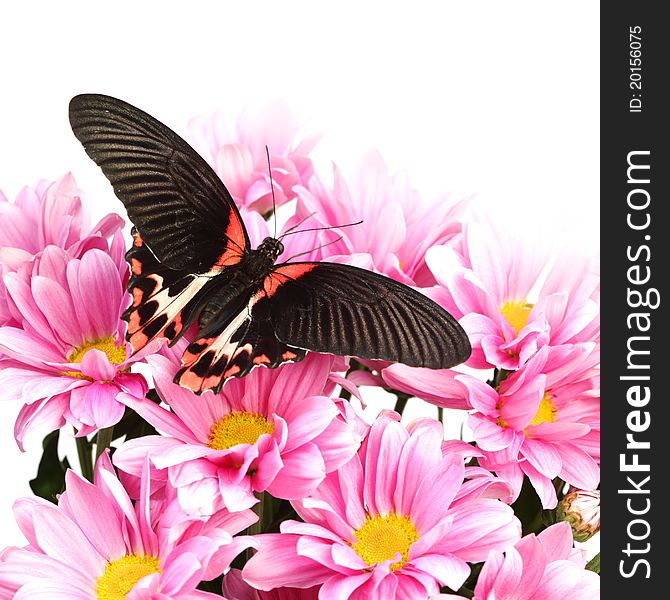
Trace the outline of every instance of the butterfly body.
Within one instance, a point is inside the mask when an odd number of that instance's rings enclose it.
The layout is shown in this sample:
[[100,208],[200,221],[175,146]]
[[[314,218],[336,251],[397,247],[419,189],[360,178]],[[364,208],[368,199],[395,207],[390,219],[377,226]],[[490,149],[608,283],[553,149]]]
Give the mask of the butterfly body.
[[155,338],[166,338],[172,345],[195,323],[198,331],[186,349],[174,381],[198,394],[209,389],[217,393],[228,378],[243,376],[257,366],[273,367],[303,358],[308,350],[445,369],[465,360],[471,352],[467,336],[450,314],[418,291],[378,274],[348,265],[323,262],[275,263],[283,251],[282,240],[268,237],[252,250],[243,221],[227,189],[205,161],[181,138],[156,119],[123,101],[100,95],[80,95],[70,102],[70,119],[74,133],[111,182],[134,224],[133,245],[126,255],[132,271],[128,286],[133,301],[122,317],[128,321],[127,339],[135,352]]

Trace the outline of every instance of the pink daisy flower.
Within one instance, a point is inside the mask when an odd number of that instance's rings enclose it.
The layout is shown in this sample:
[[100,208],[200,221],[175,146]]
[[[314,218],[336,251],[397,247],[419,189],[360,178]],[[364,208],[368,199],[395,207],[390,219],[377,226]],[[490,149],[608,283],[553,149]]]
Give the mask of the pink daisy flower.
[[454,204],[442,198],[434,202],[426,202],[409,184],[406,174],[402,172],[392,175],[380,154],[374,150],[365,156],[350,180],[346,182],[338,169],[334,166],[334,185],[331,191],[315,177],[307,185],[295,188],[299,199],[297,217],[304,217],[313,213],[313,218],[308,221],[310,227],[343,225],[363,220],[361,224],[350,227],[320,232],[322,243],[331,242],[341,236],[341,240],[324,247],[320,257],[333,261],[342,260],[382,273],[405,284],[423,287],[434,286],[435,279],[425,264],[425,253],[434,244],[444,244],[461,231],[460,217],[466,202]]
[[427,250],[426,263],[443,289],[431,290],[431,297],[453,314],[468,333],[473,349],[472,355],[466,364],[471,367],[484,369],[494,367],[517,370],[544,344],[557,345],[597,341],[599,332],[599,279],[596,261],[568,255],[555,262],[535,302],[530,298],[549,260],[549,251],[541,247],[532,247],[526,242],[505,233],[482,221],[469,222],[464,228],[461,245],[453,246],[437,246]]
[[477,485],[470,490],[462,491],[466,474],[461,452],[442,452],[443,429],[436,420],[422,420],[407,431],[398,421],[398,414],[383,413],[373,425],[364,445],[354,458],[336,472],[331,473],[313,494],[292,504],[303,522],[289,520],[282,523],[281,533],[253,536],[257,552],[244,567],[242,575],[251,586],[263,590],[284,587],[307,588],[321,584],[320,600],[419,598],[438,593],[441,584],[458,590],[471,572],[467,562],[483,561],[490,550],[501,550],[519,539],[520,525],[511,508],[499,500],[484,497],[491,488]]
[[557,499],[552,480],[556,476],[578,487],[591,490],[596,488],[599,480],[600,438],[598,347],[594,343],[551,347],[545,346],[520,370],[513,373],[495,389],[478,379],[452,370],[435,370],[411,368],[404,365],[393,365],[383,370],[383,380],[391,387],[420,397],[433,404],[447,408],[475,408],[468,422],[482,456],[478,457],[480,463],[511,483],[515,500],[521,489],[524,474],[528,476],[546,508],[555,508]]
[[124,405],[117,399],[122,392],[142,398],[148,389],[143,376],[129,372],[131,365],[153,349],[153,344],[132,357],[124,338],[126,327],[119,317],[128,303],[125,287],[128,271],[124,258],[123,242],[119,233],[114,239],[108,252],[95,248],[86,251],[81,258],[71,258],[66,251],[55,246],[48,246],[34,261],[21,264],[15,272],[6,273],[4,280],[12,313],[19,326],[0,326],[0,352],[6,357],[0,370],[0,400],[20,400],[25,404],[19,414],[15,427],[15,437],[20,447],[27,435],[42,434],[57,429],[69,421],[78,431],[77,436],[84,436],[96,430],[116,424],[123,415]]
[[599,481],[599,452],[600,430],[598,372],[595,367],[600,357],[592,345],[544,347],[521,370],[514,373],[502,382],[497,390],[482,382],[466,375],[455,375],[455,380],[463,386],[474,409],[468,420],[477,445],[484,455],[478,460],[482,466],[495,472],[511,484],[516,499],[520,491],[525,474],[537,492],[544,508],[554,508],[558,502],[552,480],[557,477],[584,490],[595,490]]
[[306,589],[294,588],[279,588],[268,591],[263,591],[255,589],[244,581],[240,570],[236,569],[231,569],[226,575],[223,580],[222,592],[224,597],[230,600],[318,600],[320,586],[314,586]]
[[[123,220],[116,214],[109,214],[91,229],[87,212],[87,203],[83,201],[83,194],[78,188],[72,174],[67,174],[54,182],[40,181],[34,188],[26,187],[19,192],[14,202],[9,202],[0,190],[0,221],[3,225],[0,231],[0,275],[14,270],[23,262],[31,260],[49,245],[54,245],[64,249],[74,258],[79,258],[88,248],[107,243],[103,240],[123,227]],[[16,324],[7,302],[5,287],[0,278],[0,324]]]
[[[573,548],[570,528],[567,523],[558,523],[546,529],[537,535],[531,534],[526,536],[505,552],[491,551],[480,573],[474,592],[473,600],[563,600],[567,598],[571,600],[592,600],[600,597],[600,577],[595,573],[584,569],[587,562],[583,552]],[[460,596],[441,595],[440,598],[464,599]]]
[[154,380],[159,395],[173,410],[168,411],[148,401],[126,398],[128,404],[164,435],[142,437],[125,443],[114,455],[115,464],[127,473],[138,474],[146,455],[157,470],[154,478],[166,480],[177,490],[180,503],[187,512],[195,514],[212,514],[224,506],[231,510],[249,508],[257,502],[254,492],[267,491],[276,498],[297,499],[310,494],[327,474],[348,461],[357,451],[362,439],[359,425],[348,421],[338,403],[327,395],[333,386],[330,379],[335,357],[310,352],[302,362],[273,369],[257,368],[244,378],[227,381],[220,394],[197,395],[171,382],[179,364],[159,355],[147,359],[153,368]]
[[243,538],[231,537],[255,521],[256,517],[251,511],[232,513],[222,511],[207,521],[194,520],[185,525],[178,512],[163,503],[150,503],[148,469],[142,477],[141,499],[133,503],[117,478],[105,452],[96,466],[95,484],[89,483],[71,470],[66,475],[66,492],[61,495],[57,506],[38,498],[22,498],[15,503],[14,510],[17,522],[30,544],[24,548],[8,547],[0,555],[0,598],[43,600],[198,600],[213,599],[221,597],[194,589],[200,581],[213,579],[225,570],[236,555],[248,545]]
[[313,167],[308,155],[321,136],[308,137],[298,141],[299,123],[284,101],[278,101],[259,110],[248,109],[242,113],[234,126],[226,117],[223,111],[218,111],[209,117],[197,117],[190,122],[187,137],[192,145],[209,163],[223,180],[238,206],[255,210],[264,214],[272,209],[272,193],[265,146],[269,148],[272,178],[274,185],[276,206],[282,205],[295,197],[293,186],[307,184],[313,173]]

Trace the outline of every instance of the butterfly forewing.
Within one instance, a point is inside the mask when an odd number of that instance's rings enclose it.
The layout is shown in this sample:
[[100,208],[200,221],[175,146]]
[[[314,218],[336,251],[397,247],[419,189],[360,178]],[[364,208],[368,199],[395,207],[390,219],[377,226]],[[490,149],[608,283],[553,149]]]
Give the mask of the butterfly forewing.
[[89,155],[102,169],[127,209],[129,217],[157,258],[171,268],[198,273],[204,273],[239,262],[250,244],[238,211],[228,191],[208,164],[177,134],[148,114],[124,102],[107,96],[86,94],[74,97],[70,104],[70,120],[73,131]]
[[436,369],[453,367],[467,359],[471,350],[467,336],[455,319],[437,304],[416,290],[381,275],[349,265],[320,262],[316,263],[291,263],[277,266],[266,279],[265,288],[271,292],[266,298],[273,319],[276,337],[283,342],[322,352],[355,356],[367,359],[377,359]]

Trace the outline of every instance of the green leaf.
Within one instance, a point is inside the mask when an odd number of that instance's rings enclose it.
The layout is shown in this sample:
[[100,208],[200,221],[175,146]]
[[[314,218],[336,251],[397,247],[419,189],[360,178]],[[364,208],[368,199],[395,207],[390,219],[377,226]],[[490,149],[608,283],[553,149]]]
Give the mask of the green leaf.
[[197,589],[202,591],[209,592],[221,595],[222,587],[223,575],[221,575],[216,578],[210,581],[202,581],[198,584]]
[[588,562],[585,568],[590,571],[600,574],[600,553],[598,553]]
[[527,476],[525,475],[521,492],[518,498],[512,505],[515,514],[520,520],[522,524],[522,535],[526,535],[532,533],[538,533],[545,528],[542,505],[537,493],[530,482]]
[[70,466],[66,457],[62,462],[58,456],[58,451],[59,429],[47,435],[43,441],[43,451],[38,468],[36,477],[29,482],[31,488],[34,494],[47,500],[55,503],[57,500],[57,495],[63,492],[65,488],[65,473]]

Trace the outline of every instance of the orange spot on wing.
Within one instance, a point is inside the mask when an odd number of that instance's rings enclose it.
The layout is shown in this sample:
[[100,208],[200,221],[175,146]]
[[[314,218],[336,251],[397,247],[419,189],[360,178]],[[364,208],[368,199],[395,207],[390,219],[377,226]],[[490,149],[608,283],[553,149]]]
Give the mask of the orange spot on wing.
[[143,239],[140,234],[135,228],[132,233],[133,239],[133,246],[138,247],[142,246],[144,242],[143,243]]
[[134,275],[140,275],[142,272],[142,264],[139,260],[135,258],[131,258],[131,270]]
[[237,365],[232,365],[230,368],[225,371],[223,377],[226,378],[231,377],[240,372],[241,368]]
[[288,280],[293,280],[302,276],[316,267],[317,263],[297,263],[282,266],[276,269],[266,277],[263,284],[263,288],[266,296],[270,297],[274,295],[279,287]]
[[293,360],[297,357],[296,353],[289,351],[287,351],[282,354],[282,360],[287,361]]
[[129,325],[128,326],[128,330],[130,334],[134,334],[136,332],[141,328],[140,321],[140,317],[137,310],[135,310],[130,313],[128,320]]
[[136,287],[132,289],[133,304],[131,304],[135,307],[139,306],[141,304],[144,293],[141,289],[140,289]]
[[186,370],[179,378],[179,385],[188,389],[194,392],[199,392],[202,388],[203,383],[203,379],[195,374],[190,370]]
[[136,352],[145,346],[149,341],[147,336],[140,330],[132,334],[128,340],[134,353]]
[[271,362],[268,356],[264,354],[254,357],[253,362],[254,365],[268,364]]
[[195,340],[193,343],[198,343],[198,345],[204,344],[201,350],[195,353],[190,352],[187,348],[183,353],[182,357],[181,362],[183,366],[189,366],[199,358],[203,353],[209,349],[209,347],[216,338],[214,337],[212,338],[203,338]]

